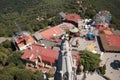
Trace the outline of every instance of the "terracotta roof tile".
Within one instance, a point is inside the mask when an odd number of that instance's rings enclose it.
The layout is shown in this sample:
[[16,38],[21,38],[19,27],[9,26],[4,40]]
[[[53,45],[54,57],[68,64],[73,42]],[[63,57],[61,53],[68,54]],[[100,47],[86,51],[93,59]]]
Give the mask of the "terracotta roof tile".
[[103,30],[102,32],[107,35],[112,35],[114,33],[112,31],[108,30]]
[[104,49],[106,51],[115,51],[120,52],[120,35],[114,35],[116,34],[112,35],[106,35],[100,34],[100,38]]
[[[35,41],[31,35],[26,35],[28,36],[22,36],[16,40],[16,42],[19,48],[26,46],[28,44],[33,44]],[[22,41],[26,41],[26,45],[23,43],[22,42]]]
[[[36,58],[40,56],[44,62],[45,61],[52,63],[56,63],[54,62],[58,59],[59,53],[59,51],[52,50],[51,48],[45,48],[39,45],[35,44],[31,46],[31,48],[25,50],[23,56],[22,54],[21,59],[33,61],[31,62],[34,62],[38,59]],[[77,63],[75,64],[78,65],[78,61],[80,57],[78,57],[80,56],[75,54],[71,56],[74,58],[72,59],[76,59]]]
[[60,24],[51,28],[41,32],[40,33],[45,39],[50,40],[52,39],[54,35],[60,36],[61,34],[65,33],[65,28],[70,29],[74,26],[73,25],[69,23],[63,23],[61,24]]
[[80,18],[81,17],[77,14],[67,14],[65,17],[66,20],[71,21],[78,23],[78,21]]
[[54,63],[55,61],[58,57],[58,52],[53,50],[50,48],[45,48],[41,46],[37,45],[35,45],[35,44],[31,46],[31,49],[27,49],[25,50],[23,55],[20,57],[23,59],[29,59],[29,60],[34,62],[35,60],[36,62],[37,57],[40,56],[41,56],[42,60]]

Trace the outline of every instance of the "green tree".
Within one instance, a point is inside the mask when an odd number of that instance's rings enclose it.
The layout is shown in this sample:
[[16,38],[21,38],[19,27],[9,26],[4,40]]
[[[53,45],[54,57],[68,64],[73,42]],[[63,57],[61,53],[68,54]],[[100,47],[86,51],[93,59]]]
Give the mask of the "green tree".
[[7,61],[7,65],[11,65],[11,64],[15,66],[18,66],[20,68],[24,68],[24,65],[21,59],[19,58],[23,55],[22,54],[21,52],[14,52],[8,57]]
[[84,50],[81,55],[80,61],[79,62],[81,66],[81,63],[84,67],[84,71],[93,71],[98,68],[98,64],[99,64],[101,60],[100,59],[100,55],[99,54],[95,54],[91,52]]
[[8,57],[4,52],[0,52],[0,64],[5,65],[6,61]]
[[8,66],[4,68],[1,70],[0,68],[0,80],[43,80],[42,73],[38,71],[34,72],[30,70],[25,69],[21,69],[15,66],[14,67],[12,66]]
[[5,48],[11,48],[12,47],[11,42],[12,41],[7,40],[3,42],[2,41],[2,46]]
[[10,75],[8,75],[0,74],[0,80],[13,80],[12,76]]

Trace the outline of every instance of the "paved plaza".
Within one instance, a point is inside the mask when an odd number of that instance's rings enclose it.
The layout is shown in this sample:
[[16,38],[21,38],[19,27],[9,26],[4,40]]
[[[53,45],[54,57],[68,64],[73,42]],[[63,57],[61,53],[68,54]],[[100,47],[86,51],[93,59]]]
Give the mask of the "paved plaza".
[[[120,80],[120,53],[104,53],[101,57],[102,60],[101,65],[107,64],[106,65],[106,72],[105,76],[109,77],[111,80]],[[115,61],[119,61],[118,65],[115,64]]]
[[[101,52],[98,45],[97,39],[95,37],[95,40],[87,40],[84,38],[78,37],[74,37],[76,38],[72,38],[71,41],[72,49],[75,49],[79,51],[86,50],[93,51],[93,50],[97,52],[97,53],[101,53]],[[77,39],[79,41],[79,45],[80,46],[76,47],[76,43]]]
[[[106,72],[105,76],[111,79],[112,80],[120,80],[120,53],[113,53],[107,52],[105,53],[100,51],[99,45],[98,44],[97,39],[94,41],[88,41],[83,38],[78,37],[74,38],[71,40],[71,45],[73,46],[72,49],[75,49],[79,51],[80,50],[88,50],[88,46],[91,45],[95,47],[93,48],[97,53],[101,54],[102,52],[101,61],[102,59],[101,66],[102,66],[106,64]],[[76,40],[79,40],[80,44],[80,46],[78,47],[74,47],[75,44],[76,46]],[[114,63],[119,63],[117,65]],[[88,77],[91,77],[90,76],[89,74]],[[92,79],[90,80],[93,80],[95,79]],[[89,79],[89,80],[91,79],[90,78]]]
[[95,72],[94,73],[90,74],[92,73],[88,73],[85,75],[86,74],[77,75],[77,80],[107,80],[105,79],[101,76],[99,75]]

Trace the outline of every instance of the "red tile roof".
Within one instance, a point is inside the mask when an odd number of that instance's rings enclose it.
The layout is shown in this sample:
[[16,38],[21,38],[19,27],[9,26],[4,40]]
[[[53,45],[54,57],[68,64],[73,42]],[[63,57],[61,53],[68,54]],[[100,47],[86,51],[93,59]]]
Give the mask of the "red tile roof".
[[113,35],[113,32],[111,31],[112,30],[106,29],[101,32],[104,34],[109,35]]
[[[38,59],[36,58],[40,56],[44,62],[45,61],[52,63],[56,63],[54,62],[58,59],[59,53],[60,52],[50,49],[52,48],[45,48],[39,45],[35,44],[31,46],[31,49],[27,49],[25,50],[23,56],[22,54],[21,59],[25,60],[29,60],[33,62],[34,62]],[[76,65],[78,65],[78,61],[80,57],[80,56],[76,54],[72,54],[73,59],[76,59]]]
[[18,42],[18,44],[25,40],[27,42],[29,38],[28,36],[20,36],[16,42]]
[[100,34],[100,39],[103,46],[104,51],[118,52],[120,52],[120,35],[114,35],[116,34],[110,35],[108,35]]
[[45,39],[50,40],[54,37],[52,36],[55,35],[59,36],[64,33],[65,33],[65,28],[64,30],[65,27],[69,29],[70,29],[74,26],[72,24],[68,23],[63,23],[61,24],[60,24],[56,26],[41,32],[40,33]]
[[38,56],[40,56],[41,57],[43,61],[45,61],[53,63],[56,62],[54,61],[58,59],[58,52],[53,50],[50,48],[45,48],[39,45],[34,44],[34,45],[31,46],[31,49],[27,49],[25,50],[23,56],[22,54],[21,58],[27,60],[25,59],[29,59],[31,61],[35,62],[36,61]]
[[80,18],[80,16],[76,14],[67,14],[65,17],[66,20],[71,21],[78,23],[78,21]]
[[106,38],[108,42],[109,46],[120,46],[120,35],[106,35]]
[[[14,41],[17,43],[17,44],[20,50],[22,49],[20,48],[30,45],[32,45],[35,41],[31,35],[29,34],[30,35],[25,35],[19,36],[19,38]],[[26,44],[22,43],[23,42],[24,42],[25,40]]]
[[105,28],[103,29],[108,28],[109,30],[109,25],[97,25],[96,28],[97,29],[99,30]]

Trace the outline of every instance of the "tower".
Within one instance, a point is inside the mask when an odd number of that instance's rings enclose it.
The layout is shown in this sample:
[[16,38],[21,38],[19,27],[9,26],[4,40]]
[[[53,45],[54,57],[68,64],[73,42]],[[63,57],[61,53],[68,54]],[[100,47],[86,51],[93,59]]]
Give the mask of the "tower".
[[66,35],[63,35],[61,44],[59,53],[58,62],[57,61],[56,67],[57,69],[56,70],[54,79],[57,80],[76,80],[76,65],[75,67],[76,64],[74,60],[72,58],[70,46],[67,40],[67,39]]

